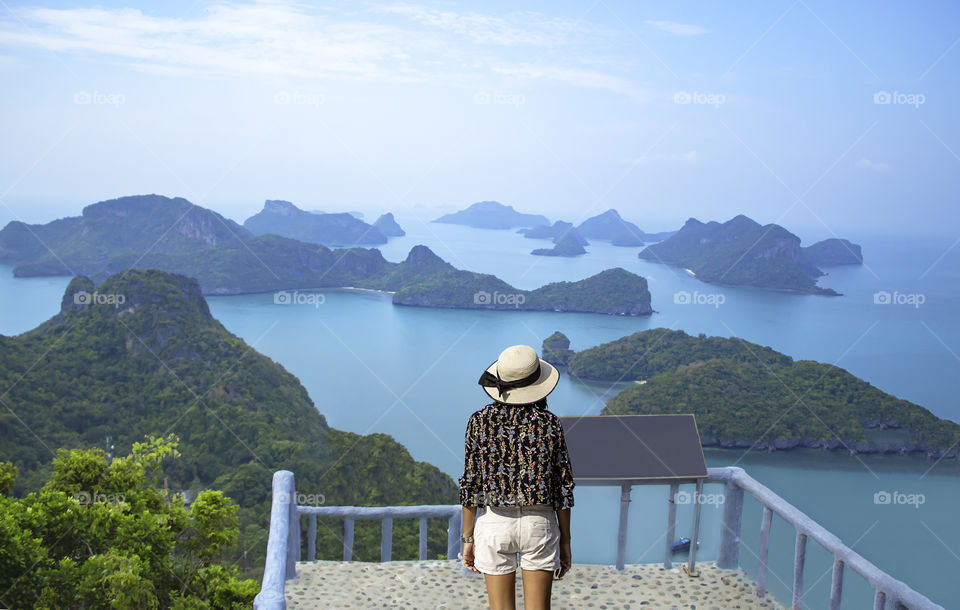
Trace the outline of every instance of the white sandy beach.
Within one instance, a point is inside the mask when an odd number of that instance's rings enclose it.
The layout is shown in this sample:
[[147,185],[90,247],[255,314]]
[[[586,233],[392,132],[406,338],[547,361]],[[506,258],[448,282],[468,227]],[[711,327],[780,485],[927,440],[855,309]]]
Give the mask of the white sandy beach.
[[[482,576],[465,572],[457,561],[399,561],[379,563],[318,561],[297,563],[298,578],[286,583],[287,607],[291,609],[350,608],[485,609],[488,605]],[[690,578],[678,567],[665,571],[658,565],[628,565],[624,572],[617,572],[610,565],[575,564],[563,580],[554,582],[552,605],[554,609],[582,609],[647,608],[720,610],[743,609],[782,609],[782,605],[769,598],[761,599],[756,596],[753,581],[741,571],[720,571],[711,564],[698,565],[700,577]],[[517,607],[522,609],[522,586],[517,576]]]

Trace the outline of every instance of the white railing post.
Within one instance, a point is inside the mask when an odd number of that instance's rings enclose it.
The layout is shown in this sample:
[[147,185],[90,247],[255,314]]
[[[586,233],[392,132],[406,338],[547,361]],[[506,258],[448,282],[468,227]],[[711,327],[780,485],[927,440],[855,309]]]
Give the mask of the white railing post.
[[428,521],[427,517],[421,517],[419,523],[419,547],[418,558],[422,561],[427,559],[427,543]]
[[618,530],[616,564],[615,569],[621,572],[625,570],[625,555],[627,540],[627,526],[631,489],[631,485],[627,483],[621,484],[621,493]]
[[668,506],[667,531],[664,562],[663,565],[664,569],[672,569],[673,544],[675,539],[676,523],[676,502],[679,489],[679,483],[675,481],[670,484],[669,491]]
[[716,565],[719,569],[734,570],[739,567],[739,552],[744,490],[737,485],[732,478],[727,478],[725,487],[724,506],[721,526],[720,545]]
[[391,561],[392,543],[392,517],[384,517],[381,521],[381,562],[387,562]]
[[288,561],[289,557],[288,547],[290,540],[289,534],[291,513],[290,504],[295,500],[293,492],[294,486],[294,474],[288,471],[282,470],[274,473],[273,481],[271,511],[267,552],[261,589],[254,599],[254,610],[286,610],[284,593],[285,579],[296,577],[295,564],[291,573]]
[[764,506],[761,526],[759,551],[758,556],[757,593],[760,598],[764,597],[767,591],[766,586],[768,567],[769,538],[772,521],[773,512],[769,507]]

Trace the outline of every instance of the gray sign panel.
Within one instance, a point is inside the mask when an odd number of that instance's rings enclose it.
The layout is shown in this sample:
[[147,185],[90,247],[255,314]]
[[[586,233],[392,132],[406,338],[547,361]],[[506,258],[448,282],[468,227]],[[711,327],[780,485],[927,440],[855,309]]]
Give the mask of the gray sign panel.
[[576,482],[589,485],[612,484],[619,482],[641,483],[646,480],[689,480],[708,476],[698,430],[693,414],[672,415],[565,416],[559,418],[562,423]]

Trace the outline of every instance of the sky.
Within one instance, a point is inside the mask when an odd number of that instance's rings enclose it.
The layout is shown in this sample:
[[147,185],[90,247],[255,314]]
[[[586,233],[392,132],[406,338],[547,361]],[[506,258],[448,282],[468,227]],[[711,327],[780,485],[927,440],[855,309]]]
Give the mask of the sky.
[[496,200],[521,210],[575,223],[612,207],[646,231],[675,230],[688,218],[724,221],[741,212],[762,223],[778,222],[809,241],[838,235],[959,233],[960,141],[956,110],[960,89],[960,6],[954,2],[767,0],[732,2],[429,2],[423,3],[246,1],[0,2],[0,221],[42,222],[78,213],[87,203],[146,192],[181,196],[240,222],[261,209],[265,199],[286,199],[305,209],[395,213],[401,225],[424,221],[482,200]]

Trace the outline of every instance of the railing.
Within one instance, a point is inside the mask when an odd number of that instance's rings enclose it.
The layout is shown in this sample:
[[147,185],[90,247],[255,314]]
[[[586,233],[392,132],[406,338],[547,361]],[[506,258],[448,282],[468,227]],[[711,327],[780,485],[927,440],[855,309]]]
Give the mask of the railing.
[[[829,607],[834,610],[840,607],[846,566],[861,575],[874,589],[874,610],[945,610],[926,597],[881,570],[848,547],[838,538],[795,507],[737,467],[709,468],[707,478],[697,483],[698,493],[704,484],[722,484],[725,496],[716,566],[721,569],[738,569],[744,495],[748,493],[763,505],[757,579],[757,595],[766,596],[767,562],[772,519],[775,514],[796,529],[792,608],[798,610],[802,607],[804,565],[808,538],[812,539],[833,555],[834,561]],[[457,505],[371,507],[334,506],[330,507],[302,507],[297,505],[293,474],[286,470],[274,473],[270,529],[265,567],[261,590],[253,602],[256,610],[285,610],[284,581],[296,577],[296,562],[300,560],[300,515],[308,515],[308,560],[315,560],[316,522],[317,516],[344,517],[344,561],[352,558],[354,519],[381,519],[381,561],[390,561],[392,545],[392,519],[397,518],[420,518],[420,560],[426,559],[426,521],[428,517],[448,517],[448,559],[456,558],[460,552],[461,507]],[[675,526],[677,484],[671,484],[667,529],[669,546]],[[690,572],[695,572],[694,559],[696,540],[695,536],[691,542]],[[671,567],[671,553],[667,550],[664,566]],[[622,501],[629,502],[629,486],[622,493]],[[625,540],[620,540],[618,551],[620,557]]]
[[301,543],[300,516],[308,515],[307,560],[316,560],[317,517],[344,517],[343,560],[352,561],[354,537],[354,523],[356,519],[381,519],[381,562],[391,561],[392,549],[392,524],[394,518],[419,518],[419,560],[427,560],[427,518],[444,516],[448,519],[447,542],[447,558],[456,560],[461,548],[460,538],[462,510],[460,505],[386,506],[382,507],[342,506],[318,507],[297,505],[293,472],[277,471],[273,478],[273,496],[267,554],[261,591],[254,600],[254,608],[258,610],[285,610],[284,581],[296,577],[296,562],[301,560]]

